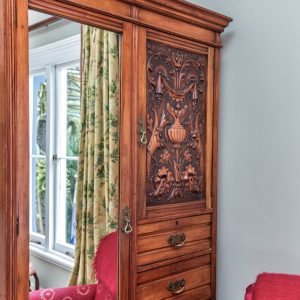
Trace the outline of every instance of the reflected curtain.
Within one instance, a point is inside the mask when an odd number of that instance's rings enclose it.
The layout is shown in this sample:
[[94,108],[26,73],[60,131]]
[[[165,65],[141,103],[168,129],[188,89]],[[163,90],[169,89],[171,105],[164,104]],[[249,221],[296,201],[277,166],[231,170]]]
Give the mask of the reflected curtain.
[[100,239],[109,233],[117,229],[118,215],[119,177],[119,85],[119,34],[84,25],[82,29],[82,47],[81,88],[81,119],[82,127],[79,154],[76,201],[76,235],[74,267],[69,284],[74,285],[87,284],[95,282],[93,267],[94,256]]

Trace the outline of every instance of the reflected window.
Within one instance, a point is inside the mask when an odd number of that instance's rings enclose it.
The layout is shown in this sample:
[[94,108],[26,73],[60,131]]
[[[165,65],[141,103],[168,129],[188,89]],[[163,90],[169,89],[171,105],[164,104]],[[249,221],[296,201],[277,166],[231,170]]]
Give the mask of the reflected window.
[[[30,72],[30,171],[30,238],[31,244],[41,248],[46,252],[55,251],[68,255],[71,259],[74,255],[75,235],[75,206],[77,179],[77,172],[79,145],[81,125],[80,116],[80,35],[67,39],[31,51]],[[72,47],[72,57],[68,60],[67,56],[62,59],[62,47],[70,51],[68,44]],[[49,46],[51,50],[52,56],[49,58]],[[74,43],[78,45],[78,49],[74,49]],[[44,54],[45,60],[41,61]],[[75,50],[78,50],[76,58]]]

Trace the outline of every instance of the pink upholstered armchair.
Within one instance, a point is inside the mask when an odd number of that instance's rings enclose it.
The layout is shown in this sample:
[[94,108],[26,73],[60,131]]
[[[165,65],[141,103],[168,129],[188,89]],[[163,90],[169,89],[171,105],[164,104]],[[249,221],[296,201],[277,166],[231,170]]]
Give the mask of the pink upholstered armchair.
[[97,250],[94,263],[95,272],[97,280],[97,284],[74,286],[61,288],[40,290],[32,292],[30,292],[30,300],[116,300],[118,292],[117,290],[118,282],[118,259],[117,232],[114,232],[102,239]]
[[300,300],[300,276],[295,275],[281,274],[263,273],[257,276],[256,282],[252,284],[247,288],[244,300]]

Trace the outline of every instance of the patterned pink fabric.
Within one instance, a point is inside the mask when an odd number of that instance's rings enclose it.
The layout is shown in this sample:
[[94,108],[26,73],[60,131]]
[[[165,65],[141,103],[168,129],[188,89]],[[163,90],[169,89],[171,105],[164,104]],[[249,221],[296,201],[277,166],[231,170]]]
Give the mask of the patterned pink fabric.
[[113,232],[101,240],[96,253],[94,265],[96,275],[98,283],[97,284],[89,285],[73,286],[54,289],[48,289],[35,291],[30,293],[30,300],[117,300],[118,268],[118,237],[117,232]]
[[265,273],[258,275],[256,283],[248,287],[245,296],[245,300],[300,300],[300,276],[283,274],[278,274]]
[[[117,291],[118,285],[118,236],[117,232],[114,232],[101,239],[95,258],[94,265],[97,281],[98,279],[98,286],[96,294],[95,300],[102,300],[106,299],[117,300],[118,289]],[[110,294],[106,294],[106,298],[103,298],[102,287],[104,285],[109,287]]]
[[111,292],[111,290],[107,288],[103,282],[102,281],[98,281],[97,286],[96,295],[94,300],[117,300],[117,296]]
[[[73,286],[61,288],[51,289],[40,290],[29,293],[29,299],[32,300],[94,300],[96,292],[97,286],[96,284],[92,284],[94,285],[89,285]],[[107,293],[108,289],[106,288],[105,292]]]

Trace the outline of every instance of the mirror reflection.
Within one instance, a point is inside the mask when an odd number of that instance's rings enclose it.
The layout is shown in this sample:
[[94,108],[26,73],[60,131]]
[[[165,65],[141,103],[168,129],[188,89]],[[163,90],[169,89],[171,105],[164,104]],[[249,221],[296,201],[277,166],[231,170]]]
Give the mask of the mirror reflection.
[[30,261],[29,280],[30,300],[41,299],[117,299],[118,275],[118,245],[119,167],[120,53],[119,34],[34,11],[29,11],[29,34],[30,72],[29,76],[30,136]]

